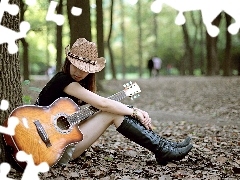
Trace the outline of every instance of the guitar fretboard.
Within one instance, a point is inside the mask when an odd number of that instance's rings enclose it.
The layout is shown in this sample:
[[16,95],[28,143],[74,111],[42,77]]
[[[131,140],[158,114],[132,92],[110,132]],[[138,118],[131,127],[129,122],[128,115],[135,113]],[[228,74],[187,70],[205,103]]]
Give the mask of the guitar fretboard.
[[[99,111],[100,111],[100,110],[90,105],[85,106],[83,109],[82,109],[76,112],[69,116],[68,115],[68,119],[71,125],[74,125],[79,123],[83,120],[86,119],[94,114]],[[121,91],[108,97],[110,99],[117,101],[119,101],[125,98],[126,96],[125,92],[124,91],[124,90]]]

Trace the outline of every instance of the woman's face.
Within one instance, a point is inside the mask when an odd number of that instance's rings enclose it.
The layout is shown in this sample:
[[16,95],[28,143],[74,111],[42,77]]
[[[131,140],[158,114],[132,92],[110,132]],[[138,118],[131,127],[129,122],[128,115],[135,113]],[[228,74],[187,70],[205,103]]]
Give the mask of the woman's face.
[[84,79],[89,73],[81,70],[74,66],[75,65],[70,64],[70,74],[72,78],[78,82]]

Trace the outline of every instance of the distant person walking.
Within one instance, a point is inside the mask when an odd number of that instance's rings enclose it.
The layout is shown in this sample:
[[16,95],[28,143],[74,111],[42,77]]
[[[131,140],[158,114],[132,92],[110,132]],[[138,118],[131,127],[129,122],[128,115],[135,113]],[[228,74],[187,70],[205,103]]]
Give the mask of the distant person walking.
[[173,65],[169,64],[167,66],[167,74],[170,75],[172,74],[172,66]]
[[147,66],[149,73],[149,77],[152,77],[153,65],[153,61],[151,57],[148,61]]
[[56,69],[54,66],[49,66],[46,72],[46,73],[48,77],[48,79],[50,79],[54,76]]
[[152,72],[154,77],[158,76],[159,74],[160,68],[161,70],[162,61],[159,57],[155,56],[152,58],[153,64],[153,72]]

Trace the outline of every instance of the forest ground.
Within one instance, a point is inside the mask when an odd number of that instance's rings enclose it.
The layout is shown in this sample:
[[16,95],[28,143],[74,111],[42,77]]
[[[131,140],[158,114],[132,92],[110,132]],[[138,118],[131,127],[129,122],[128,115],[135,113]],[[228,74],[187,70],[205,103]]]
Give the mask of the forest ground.
[[[65,167],[53,167],[46,173],[40,175],[41,179],[100,179],[104,180],[121,179],[162,179],[160,180],[180,179],[240,179],[240,81],[240,77],[189,77],[161,76],[156,78],[135,80],[141,89],[141,96],[133,100],[126,98],[122,102],[126,104],[130,104],[149,112],[153,122],[155,132],[164,137],[170,140],[179,141],[183,140],[186,136],[192,137],[193,149],[182,161],[169,163],[165,166],[161,166],[156,163],[154,156],[151,152],[130,141],[115,131],[115,127],[111,126],[81,157],[70,163]],[[100,94],[106,97],[111,95],[123,89],[122,85],[129,81],[125,80],[110,80],[102,82],[104,89]],[[46,81],[32,81],[31,86],[42,88]],[[18,179],[21,175],[12,169],[9,177]],[[23,93],[29,93],[36,99],[36,92],[32,93],[25,89]]]

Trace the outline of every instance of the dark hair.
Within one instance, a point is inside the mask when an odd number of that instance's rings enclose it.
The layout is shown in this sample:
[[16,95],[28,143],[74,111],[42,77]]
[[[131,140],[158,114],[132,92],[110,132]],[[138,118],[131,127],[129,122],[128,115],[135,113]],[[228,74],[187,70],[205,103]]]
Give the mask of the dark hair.
[[[90,91],[95,92],[96,92],[96,80],[95,73],[89,73],[84,79],[79,82],[82,86]],[[65,61],[62,67],[62,72],[63,72],[70,75],[70,67],[71,63],[68,59],[67,56],[65,60]]]

